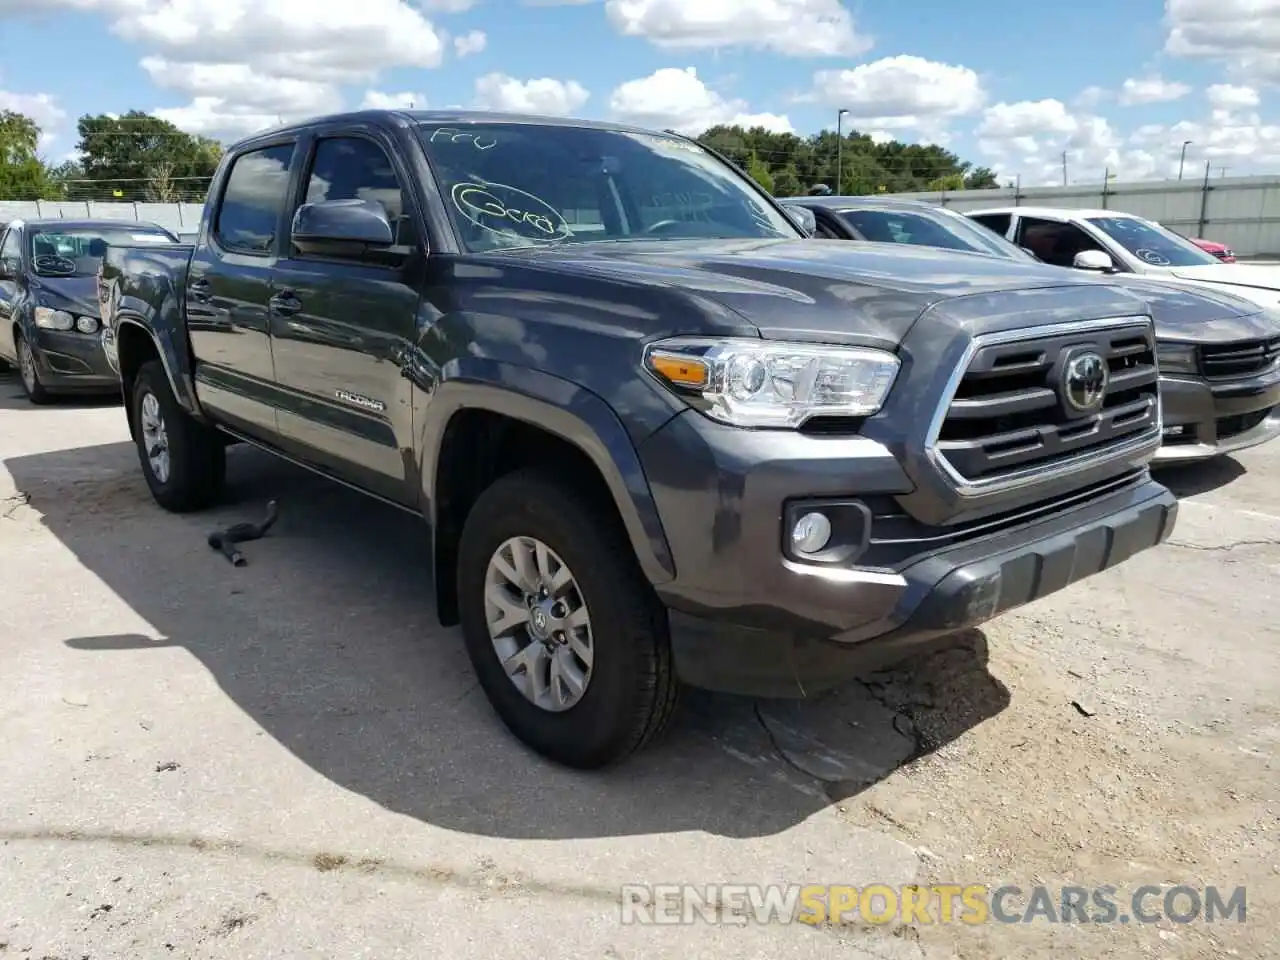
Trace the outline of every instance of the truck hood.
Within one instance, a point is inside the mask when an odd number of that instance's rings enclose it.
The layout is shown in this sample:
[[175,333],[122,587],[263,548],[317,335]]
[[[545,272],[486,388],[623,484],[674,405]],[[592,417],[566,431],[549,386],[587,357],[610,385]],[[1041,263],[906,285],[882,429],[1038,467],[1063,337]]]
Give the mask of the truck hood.
[[[1004,260],[986,255],[896,244],[849,243],[841,240],[714,240],[620,241],[505,251],[500,256],[521,258],[552,269],[598,278],[679,288],[713,299],[741,315],[767,338],[832,341],[845,339],[898,345],[923,312],[938,301],[974,295],[1069,288],[1097,291],[1098,284],[1059,268]],[[1121,296],[1120,311],[1142,306]]]
[[1280,268],[1262,265],[1236,263],[1232,264],[1222,263],[1170,268],[1167,274],[1178,279],[1208,284],[1218,284],[1265,290],[1275,290],[1280,298]]
[[31,288],[38,305],[96,318],[100,315],[97,298],[97,277],[32,277],[31,281]]
[[1258,303],[1230,292],[1230,288],[1196,284],[1128,275],[1111,275],[1106,279],[1141,296],[1150,304],[1158,339],[1192,343],[1212,343],[1264,338],[1280,335],[1280,312],[1262,308]]

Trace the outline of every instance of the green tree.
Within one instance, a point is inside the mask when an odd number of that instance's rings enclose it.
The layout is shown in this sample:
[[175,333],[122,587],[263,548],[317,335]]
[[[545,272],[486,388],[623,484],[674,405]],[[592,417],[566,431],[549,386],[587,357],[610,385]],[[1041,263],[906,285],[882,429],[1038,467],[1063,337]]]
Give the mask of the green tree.
[[221,155],[221,145],[215,141],[185,133],[169,122],[139,111],[131,111],[121,116],[83,115],[78,122],[81,178],[67,181],[68,193],[75,199],[169,202],[181,200],[199,201],[203,198]]
[[753,151],[746,168],[748,175],[758,183],[763,189],[772,194],[774,190],[774,182],[768,165],[761,161]]
[[0,200],[33,200],[49,198],[50,185],[48,168],[38,155],[38,149],[41,131],[37,123],[31,118],[16,112],[7,110],[0,113]]
[[[719,125],[706,130],[698,139],[749,171],[753,166],[762,176],[765,170],[773,178],[775,196],[806,194],[815,183],[824,183],[842,194],[927,191],[937,181],[955,185],[954,189],[979,189],[997,186],[992,170],[974,166],[939,145],[880,141],[856,130],[846,132],[840,140],[832,129],[806,137],[772,131],[759,127],[749,129],[730,125]],[[840,170],[837,184],[837,156]]]

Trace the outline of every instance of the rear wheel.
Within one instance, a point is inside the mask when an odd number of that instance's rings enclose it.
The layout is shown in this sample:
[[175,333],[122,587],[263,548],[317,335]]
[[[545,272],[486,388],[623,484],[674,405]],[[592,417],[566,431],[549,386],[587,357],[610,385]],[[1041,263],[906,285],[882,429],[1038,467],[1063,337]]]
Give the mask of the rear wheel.
[[52,397],[40,380],[38,367],[33,348],[19,331],[15,336],[18,359],[19,376],[24,390],[30,402],[37,405],[45,405],[52,401]]
[[145,479],[156,501],[165,509],[175,512],[189,512],[211,505],[221,492],[225,477],[225,448],[219,435],[187,414],[176,401],[160,361],[153,360],[143,364],[136,377],[131,399],[135,439]]
[[551,475],[535,470],[521,470],[499,479],[481,495],[469,513],[460,539],[457,577],[463,636],[479,682],[502,721],[519,739],[548,758],[576,768],[598,768],[625,758],[655,737],[673,713],[677,690],[664,611],[636,566],[629,544],[607,512]]

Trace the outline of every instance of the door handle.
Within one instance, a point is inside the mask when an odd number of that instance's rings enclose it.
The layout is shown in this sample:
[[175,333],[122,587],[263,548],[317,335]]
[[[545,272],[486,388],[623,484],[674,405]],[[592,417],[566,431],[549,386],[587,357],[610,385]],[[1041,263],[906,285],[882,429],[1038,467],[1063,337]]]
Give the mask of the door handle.
[[190,282],[188,286],[188,298],[198,302],[208,302],[211,296],[209,281],[203,277]]
[[272,311],[281,316],[290,316],[302,310],[302,303],[292,290],[282,290],[269,299],[269,305]]

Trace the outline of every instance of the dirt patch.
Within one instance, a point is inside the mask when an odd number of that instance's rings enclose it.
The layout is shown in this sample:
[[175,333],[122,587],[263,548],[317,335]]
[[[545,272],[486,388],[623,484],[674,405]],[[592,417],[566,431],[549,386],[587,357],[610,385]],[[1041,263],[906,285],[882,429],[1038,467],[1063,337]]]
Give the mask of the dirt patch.
[[[1241,754],[1237,738],[1222,730],[1172,736],[1137,710],[1107,702],[1085,717],[1073,704],[1079,686],[1066,673],[1018,640],[1018,618],[993,629],[988,670],[1011,691],[1009,708],[907,764],[901,772],[842,804],[843,814],[854,823],[887,829],[921,849],[924,884],[1016,884],[1029,894],[1035,885],[1047,885],[1058,902],[1062,886],[1115,887],[1121,912],[1127,914],[1131,896],[1142,885],[1234,888],[1247,887],[1247,923],[1049,923],[917,924],[923,946],[950,950],[963,960],[1059,955],[1095,958],[1268,957],[1270,938],[1265,919],[1276,906],[1280,862],[1276,776],[1273,762]],[[956,712],[968,709],[951,695],[972,691],[973,685],[960,681],[965,668],[953,658],[935,659],[921,675],[882,686],[889,703],[904,713],[926,741],[934,729],[953,726]],[[1025,909],[1027,899],[1009,899],[1012,913]],[[1159,898],[1143,902],[1149,912]]]

